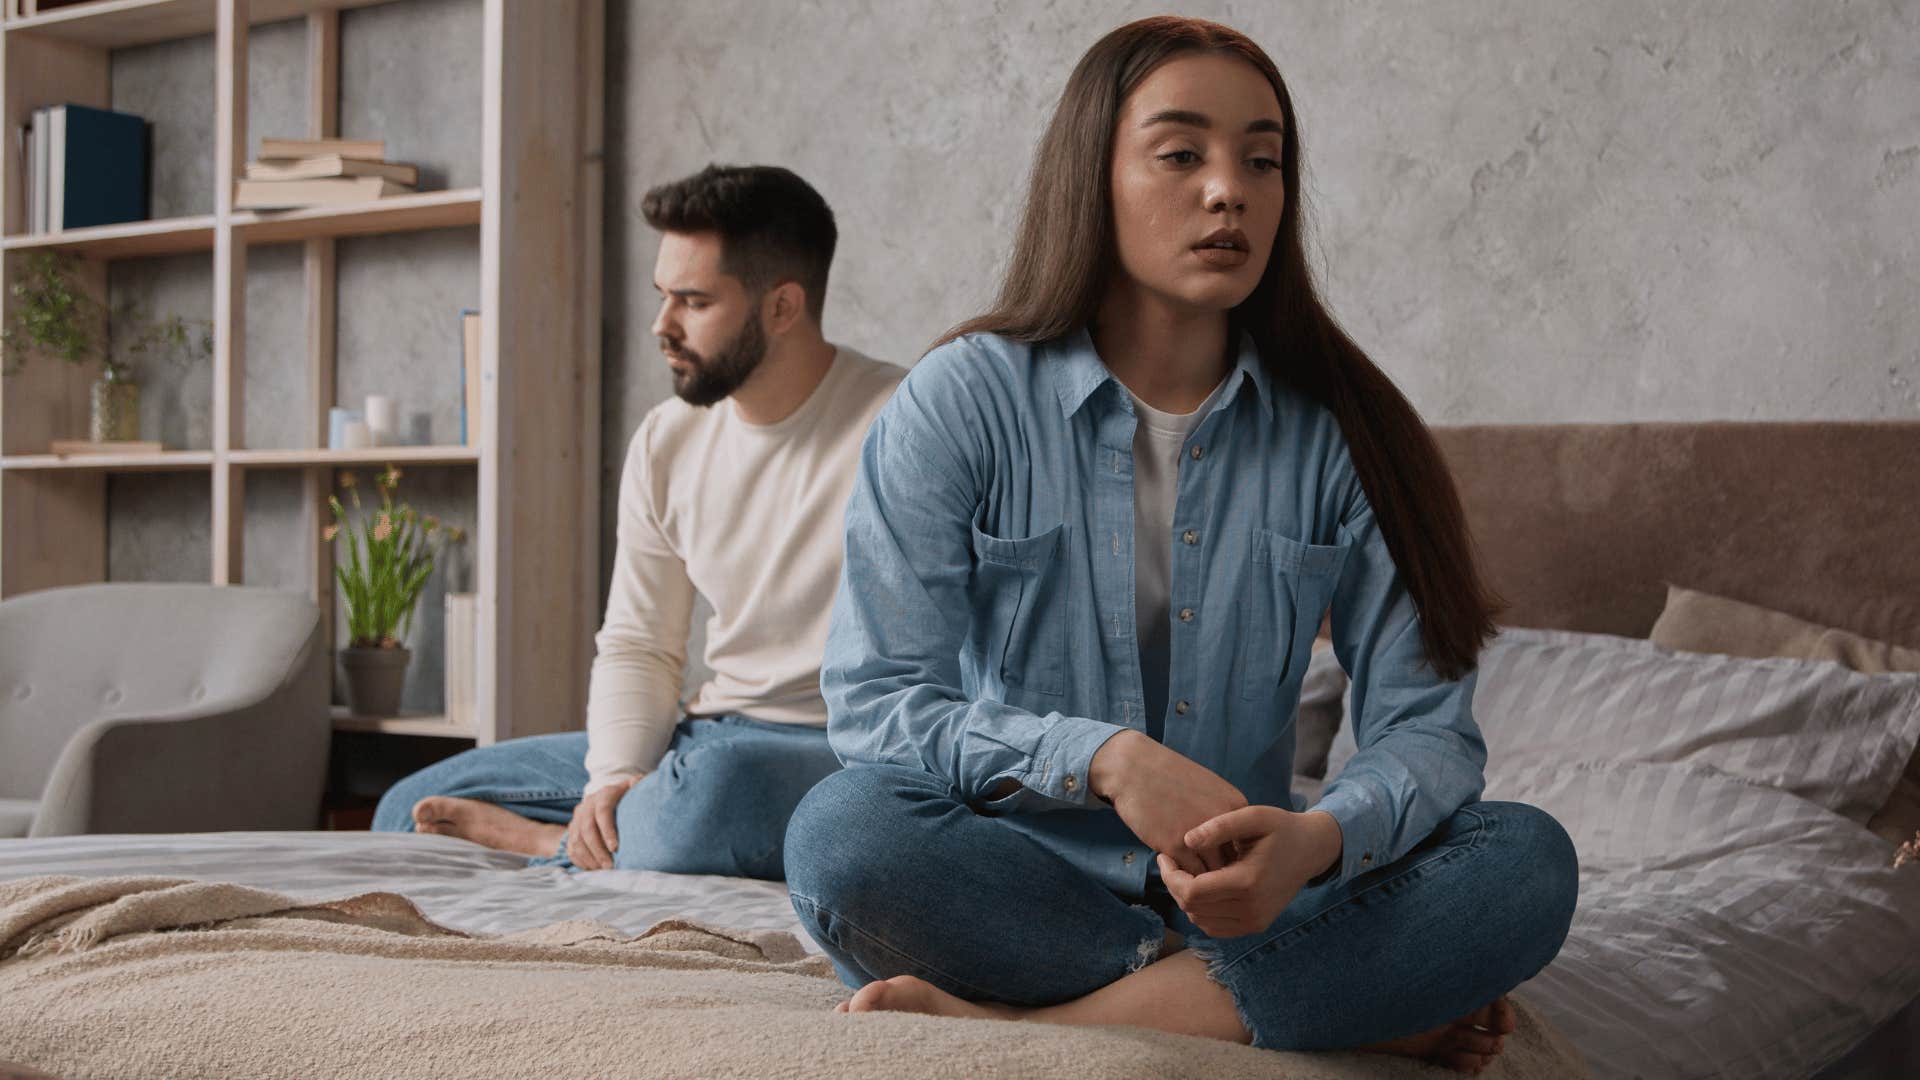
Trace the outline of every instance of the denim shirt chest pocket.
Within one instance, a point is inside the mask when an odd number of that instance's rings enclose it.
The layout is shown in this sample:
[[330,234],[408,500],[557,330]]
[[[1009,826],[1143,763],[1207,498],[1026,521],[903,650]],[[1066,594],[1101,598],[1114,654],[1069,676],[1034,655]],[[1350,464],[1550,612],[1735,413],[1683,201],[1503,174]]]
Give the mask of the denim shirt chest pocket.
[[1068,589],[1061,551],[1067,541],[1064,523],[1025,538],[1003,538],[984,532],[976,521],[971,528],[976,559],[971,594],[974,642],[989,672],[997,672],[1004,685],[1037,694],[1056,695],[1065,693],[1067,662]]
[[1269,699],[1294,670],[1303,670],[1314,637],[1331,600],[1351,544],[1308,544],[1269,529],[1254,529],[1251,538],[1251,555],[1246,594],[1248,607],[1241,625],[1240,698],[1248,700]]

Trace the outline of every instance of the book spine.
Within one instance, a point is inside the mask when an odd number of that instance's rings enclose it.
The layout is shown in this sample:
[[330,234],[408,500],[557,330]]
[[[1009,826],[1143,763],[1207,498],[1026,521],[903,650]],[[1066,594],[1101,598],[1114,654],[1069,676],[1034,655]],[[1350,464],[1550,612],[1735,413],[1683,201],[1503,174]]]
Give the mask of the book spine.
[[65,106],[54,106],[50,112],[49,149],[49,180],[48,231],[60,231],[64,228],[65,206],[67,133],[66,129],[67,111]]
[[475,694],[476,598],[473,593],[450,593],[444,595],[444,688],[445,710],[448,720],[455,725],[467,726],[472,724]]
[[34,171],[33,193],[34,197],[31,231],[35,233],[44,233],[47,227],[48,133],[48,109],[43,107],[35,110],[33,127]]
[[33,160],[32,145],[32,118],[30,114],[28,120],[16,132],[16,145],[18,168],[20,199],[20,218],[23,231],[32,231]]

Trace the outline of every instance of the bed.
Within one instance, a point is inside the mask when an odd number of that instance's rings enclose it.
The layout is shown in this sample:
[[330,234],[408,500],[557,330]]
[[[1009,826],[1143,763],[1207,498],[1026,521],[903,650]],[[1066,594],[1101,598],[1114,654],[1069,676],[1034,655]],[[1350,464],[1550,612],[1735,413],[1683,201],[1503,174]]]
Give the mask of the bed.
[[[1480,426],[1437,429],[1510,631],[1484,661],[1476,703],[1491,750],[1486,797],[1534,801],[1566,823],[1582,855],[1581,903],[1567,944],[1554,964],[1515,994],[1571,1043],[1594,1076],[1781,1076],[1843,1080],[1920,1073],[1920,866],[1893,867],[1893,846],[1863,825],[1920,738],[1920,677],[1811,673],[1798,661],[1699,661],[1645,643],[1672,581],[1745,599],[1912,649],[1920,643],[1920,422]],[[571,875],[449,838],[341,833],[228,834],[0,841],[0,881],[43,875],[156,875],[238,883],[317,900],[381,890],[407,896],[429,920],[472,933],[511,934],[582,919],[635,935],[674,917],[745,931],[793,933],[813,953],[777,883],[619,871]],[[1564,706],[1610,692],[1599,673],[1619,670],[1674,696],[1641,690],[1575,718]],[[1777,719],[1804,705],[1821,720],[1804,731],[1782,729]],[[1728,726],[1717,741],[1689,728],[1688,720]],[[1298,777],[1296,797],[1310,800],[1321,780]],[[1352,750],[1336,741],[1330,771]]]

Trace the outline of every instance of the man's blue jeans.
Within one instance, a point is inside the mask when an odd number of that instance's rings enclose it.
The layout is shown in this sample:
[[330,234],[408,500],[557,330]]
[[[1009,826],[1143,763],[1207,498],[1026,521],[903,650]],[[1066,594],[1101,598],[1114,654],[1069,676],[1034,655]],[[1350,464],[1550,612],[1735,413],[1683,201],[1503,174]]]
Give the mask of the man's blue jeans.
[[[617,806],[615,868],[783,879],[783,836],[793,808],[817,781],[840,768],[823,729],[727,716],[682,719],[659,766],[625,793]],[[412,807],[423,797],[448,796],[493,802],[535,821],[568,824],[587,784],[585,731],[523,738],[470,749],[404,778],[381,797],[372,826],[375,831],[413,831]],[[554,856],[531,859],[529,865],[571,866],[563,838]]]
[[1571,840],[1552,816],[1522,803],[1476,802],[1462,807],[1405,857],[1344,882],[1306,888],[1265,931],[1234,938],[1211,939],[1185,918],[1154,875],[1143,903],[1120,897],[1033,839],[971,809],[948,782],[916,769],[862,764],[827,777],[800,802],[786,839],[788,882],[795,911],[849,987],[908,973],[963,998],[1027,1006],[1052,1004],[1084,996],[1157,959],[1166,927],[1178,931],[1232,996],[1256,1047],[1331,1050],[1424,1032],[1476,1010],[1534,975],[1556,955],[1573,917],[1578,869]]

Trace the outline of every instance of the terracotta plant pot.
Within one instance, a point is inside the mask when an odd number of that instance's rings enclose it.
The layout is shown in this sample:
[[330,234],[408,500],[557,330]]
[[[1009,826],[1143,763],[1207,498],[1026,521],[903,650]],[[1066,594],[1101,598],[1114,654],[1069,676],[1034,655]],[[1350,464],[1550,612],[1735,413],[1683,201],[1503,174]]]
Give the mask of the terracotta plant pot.
[[357,716],[389,717],[399,715],[406,673],[411,654],[406,648],[361,648],[349,647],[338,650],[346,677],[346,691],[351,714]]

